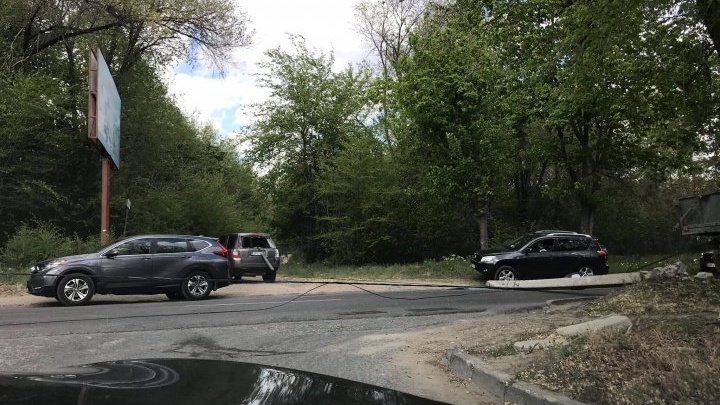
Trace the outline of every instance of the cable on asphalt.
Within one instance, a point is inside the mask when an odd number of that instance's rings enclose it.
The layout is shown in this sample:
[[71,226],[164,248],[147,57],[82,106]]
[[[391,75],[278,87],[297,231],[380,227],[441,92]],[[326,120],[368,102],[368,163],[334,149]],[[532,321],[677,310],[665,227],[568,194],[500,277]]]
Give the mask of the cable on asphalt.
[[[182,313],[162,314],[132,315],[111,317],[98,317],[78,319],[65,319],[45,321],[16,322],[10,323],[1,323],[0,327],[11,326],[33,325],[66,322],[95,321],[102,321],[122,319],[131,319],[161,317],[215,314],[230,313],[257,312],[271,310],[287,305],[307,295],[311,292],[332,283],[326,282],[322,282],[318,285],[313,287],[289,300],[273,306],[261,308],[228,310],[189,312]],[[347,282],[341,284],[346,284],[354,287],[372,295],[386,299],[414,301],[419,300],[461,296],[476,294],[478,292],[471,292],[459,294],[451,294],[417,297],[392,297],[380,294]]]

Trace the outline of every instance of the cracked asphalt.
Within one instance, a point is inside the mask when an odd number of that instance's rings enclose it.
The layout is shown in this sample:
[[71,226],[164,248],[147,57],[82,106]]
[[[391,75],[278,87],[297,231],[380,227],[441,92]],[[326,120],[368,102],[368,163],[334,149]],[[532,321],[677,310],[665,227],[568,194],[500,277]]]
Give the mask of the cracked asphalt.
[[0,373],[52,371],[63,367],[102,361],[145,358],[199,358],[243,361],[310,371],[387,387],[440,400],[463,402],[444,392],[443,386],[430,387],[420,380],[407,377],[408,371],[398,367],[395,360],[406,335],[444,326],[454,321],[508,311],[520,311],[541,305],[547,300],[607,294],[607,288],[567,291],[502,291],[479,288],[467,289],[438,288],[409,290],[399,288],[379,293],[385,297],[364,292],[322,292],[321,288],[288,304],[296,295],[281,294],[273,295],[226,295],[199,302],[178,301],[108,302],[81,307],[61,307],[52,300],[30,306],[0,308]]

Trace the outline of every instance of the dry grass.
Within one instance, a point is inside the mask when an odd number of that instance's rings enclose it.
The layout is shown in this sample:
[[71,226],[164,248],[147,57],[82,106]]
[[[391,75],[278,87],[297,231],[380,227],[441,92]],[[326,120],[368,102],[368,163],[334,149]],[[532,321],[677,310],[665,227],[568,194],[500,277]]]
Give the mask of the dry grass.
[[577,339],[567,347],[548,354],[545,358],[519,374],[520,379],[536,383],[550,389],[564,392],[581,401],[602,404],[699,404],[720,403],[720,384],[716,383],[720,371],[720,321],[716,318],[695,316],[658,322],[656,318],[639,320],[629,334],[597,334],[588,338]]
[[703,282],[691,278],[687,280],[650,280],[628,286],[623,289],[591,303],[586,308],[589,315],[598,316],[613,313],[618,313],[630,316],[636,316],[648,314],[682,314],[702,312],[709,312],[720,313],[720,281],[714,280]]
[[563,392],[574,398],[588,403],[609,404],[697,404],[720,403],[720,385],[717,380],[720,373],[720,281],[703,282],[692,280],[660,280],[638,283],[587,305],[584,312],[596,316],[614,313],[632,315],[634,324],[628,333],[601,333],[573,340],[568,346],[547,352],[518,375],[520,379],[538,384],[552,390]]

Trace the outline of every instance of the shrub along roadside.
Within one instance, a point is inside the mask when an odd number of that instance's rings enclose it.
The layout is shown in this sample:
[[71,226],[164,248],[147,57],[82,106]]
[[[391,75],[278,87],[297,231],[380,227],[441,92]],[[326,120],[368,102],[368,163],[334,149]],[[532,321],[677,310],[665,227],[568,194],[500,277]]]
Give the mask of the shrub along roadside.
[[17,272],[28,273],[28,267],[39,261],[45,260],[57,257],[92,252],[100,246],[99,241],[95,238],[82,239],[76,235],[70,236],[63,235],[59,229],[51,225],[41,223],[34,226],[26,225],[21,226],[10,238],[0,253],[0,273],[13,273]]

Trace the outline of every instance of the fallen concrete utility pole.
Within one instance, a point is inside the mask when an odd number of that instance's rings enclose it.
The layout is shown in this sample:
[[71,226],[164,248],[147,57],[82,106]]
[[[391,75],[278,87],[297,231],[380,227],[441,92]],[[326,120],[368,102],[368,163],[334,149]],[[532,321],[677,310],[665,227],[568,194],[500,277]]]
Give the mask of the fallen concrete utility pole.
[[553,279],[525,280],[491,280],[486,283],[487,287],[495,288],[518,289],[540,289],[563,288],[592,287],[610,286],[619,285],[631,284],[641,280],[640,272],[626,273],[584,277],[559,278]]

